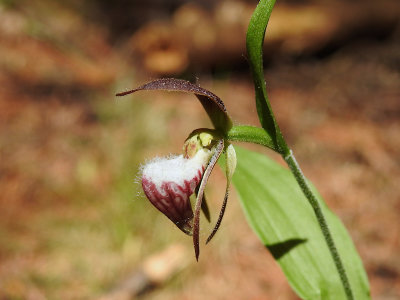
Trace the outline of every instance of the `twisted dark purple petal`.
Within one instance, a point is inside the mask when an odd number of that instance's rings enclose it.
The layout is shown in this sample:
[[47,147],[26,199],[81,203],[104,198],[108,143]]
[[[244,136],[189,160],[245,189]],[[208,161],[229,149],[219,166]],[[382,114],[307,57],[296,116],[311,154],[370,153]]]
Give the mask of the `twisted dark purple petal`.
[[161,78],[163,79],[158,79],[145,84],[139,87],[125,92],[117,93],[116,96],[123,96],[142,90],[154,90],[177,91],[195,94],[203,106],[210,118],[215,128],[225,134],[232,126],[232,122],[226,110],[226,107],[221,99],[213,93],[197,85],[184,80],[169,78]]
[[196,259],[197,261],[200,253],[199,244],[199,238],[200,216],[200,211],[202,203],[204,191],[206,185],[210,175],[224,149],[224,140],[220,139],[216,147],[215,152],[212,157],[205,171],[202,179],[200,184],[195,206],[195,212],[193,222],[193,241],[195,252]]

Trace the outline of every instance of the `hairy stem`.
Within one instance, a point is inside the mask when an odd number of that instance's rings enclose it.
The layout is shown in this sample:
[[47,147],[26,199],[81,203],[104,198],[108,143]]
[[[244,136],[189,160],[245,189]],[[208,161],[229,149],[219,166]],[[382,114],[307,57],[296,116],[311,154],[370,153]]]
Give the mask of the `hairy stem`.
[[313,209],[328,247],[335,264],[336,268],[338,272],[348,300],[354,299],[353,293],[341,258],[336,246],[322,210],[318,201],[311,189],[291,150],[290,150],[287,156],[282,155],[285,160],[290,168],[296,179],[300,187]]

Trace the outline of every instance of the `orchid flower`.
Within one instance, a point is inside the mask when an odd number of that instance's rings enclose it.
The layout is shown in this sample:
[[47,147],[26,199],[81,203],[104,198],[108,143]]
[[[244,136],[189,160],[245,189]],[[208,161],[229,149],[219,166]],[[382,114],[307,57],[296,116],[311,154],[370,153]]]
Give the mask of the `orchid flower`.
[[[200,210],[202,210],[208,220],[210,220],[208,208],[204,194],[206,184],[220,156],[224,153],[226,158],[226,173],[227,181],[225,194],[218,219],[206,243],[210,241],[218,230],[222,221],[227,203],[230,184],[236,165],[236,154],[234,149],[227,139],[227,133],[232,127],[232,122],[221,99],[211,92],[187,81],[167,78],[155,80],[132,90],[116,94],[119,96],[124,96],[142,90],[160,90],[185,92],[194,94],[199,100],[213,123],[214,129],[199,128],[193,131],[186,140],[183,146],[183,153],[178,156],[154,159],[142,167],[142,185],[145,195],[154,206],[165,215],[180,229],[185,233],[192,236],[197,261],[200,253],[199,246]],[[193,194],[197,195],[193,213],[190,198]]]

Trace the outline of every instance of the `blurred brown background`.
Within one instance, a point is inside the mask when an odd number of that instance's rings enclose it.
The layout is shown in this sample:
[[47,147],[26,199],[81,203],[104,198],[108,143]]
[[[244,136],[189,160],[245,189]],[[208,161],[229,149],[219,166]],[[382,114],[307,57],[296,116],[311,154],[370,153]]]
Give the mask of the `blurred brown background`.
[[[234,120],[239,124],[257,125],[252,84],[247,65],[244,40],[247,24],[257,1],[240,1],[128,0],[56,1],[0,0],[0,299],[297,299],[277,265],[249,228],[233,192],[221,230],[210,245],[203,246],[199,264],[195,262],[190,238],[186,237],[145,200],[136,178],[140,163],[155,156],[179,153],[185,137],[195,128],[212,126],[194,96],[172,93],[146,92],[116,100],[115,93],[161,76],[171,76],[189,79],[213,91],[224,100]],[[365,1],[326,0],[322,1],[278,1],[272,15],[265,44],[266,78],[271,101],[278,120],[306,175],[314,182],[329,205],[342,219],[354,240],[367,270],[374,299],[400,299],[400,257],[399,253],[400,175],[400,6],[397,0]],[[213,174],[208,191],[214,221],[223,195],[224,176],[220,173]],[[203,240],[212,226],[203,221]],[[277,159],[273,154],[258,147],[251,147]]]

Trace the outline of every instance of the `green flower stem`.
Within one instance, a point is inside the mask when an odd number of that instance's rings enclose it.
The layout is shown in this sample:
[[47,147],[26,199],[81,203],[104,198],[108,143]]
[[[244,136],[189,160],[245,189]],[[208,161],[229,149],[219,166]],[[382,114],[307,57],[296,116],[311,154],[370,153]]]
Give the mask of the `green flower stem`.
[[281,154],[284,159],[287,163],[289,167],[300,187],[313,209],[322,232],[338,272],[348,300],[353,300],[354,298],[352,290],[340,255],[338,251],[319,203],[315,195],[312,191],[294,156],[292,151],[288,148],[285,148],[284,152],[280,151],[274,147],[271,136],[267,134],[265,130],[261,128],[250,126],[235,126],[228,132],[227,137],[229,141],[236,141],[249,142],[265,146]]
[[341,258],[336,246],[322,210],[318,201],[311,189],[291,150],[287,153],[289,154],[283,157],[287,163],[295,177],[299,185],[303,192],[313,209],[317,219],[326,242],[335,264],[336,268],[338,272],[348,300],[354,299],[353,293]]

